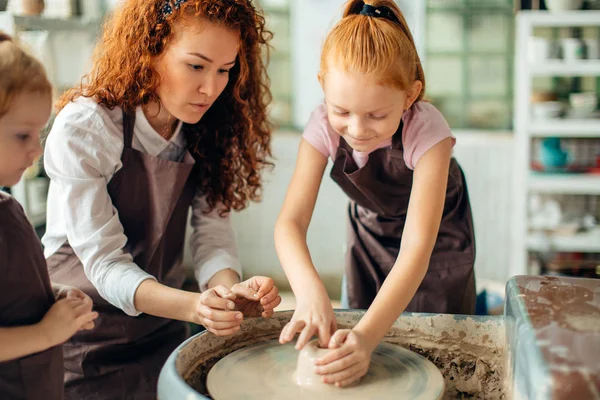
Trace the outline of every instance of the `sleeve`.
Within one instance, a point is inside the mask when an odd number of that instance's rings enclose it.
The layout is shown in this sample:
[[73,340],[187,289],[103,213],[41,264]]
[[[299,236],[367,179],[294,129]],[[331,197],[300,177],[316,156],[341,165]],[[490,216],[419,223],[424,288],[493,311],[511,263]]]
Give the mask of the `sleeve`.
[[135,308],[134,301],[135,292],[143,280],[155,278],[144,271],[134,263],[131,254],[123,250],[127,240],[116,210],[107,191],[107,185],[120,164],[120,158],[122,150],[122,136],[113,129],[109,129],[102,118],[93,112],[69,112],[66,108],[57,118],[48,137],[45,148],[44,165],[54,191],[60,197],[54,205],[61,208],[60,213],[64,219],[67,238],[75,253],[82,262],[85,274],[103,298],[129,315],[136,316],[140,314]]
[[191,224],[193,231],[190,238],[190,244],[195,274],[201,291],[207,290],[210,279],[218,272],[225,269],[233,269],[242,279],[242,271],[241,264],[238,258],[235,235],[231,222],[230,215],[220,216],[217,207],[209,213],[204,213],[207,208],[206,197],[198,190],[192,204]]
[[403,134],[403,143],[405,151],[405,161],[408,167],[414,170],[420,157],[437,144],[447,138],[453,138],[453,145],[456,140],[452,133],[450,128],[442,114],[430,103],[422,102],[418,102],[411,109],[404,118],[405,128]]
[[308,122],[304,130],[302,137],[326,158],[329,158],[333,156],[332,149],[332,140],[329,134],[326,104],[321,104],[312,112]]

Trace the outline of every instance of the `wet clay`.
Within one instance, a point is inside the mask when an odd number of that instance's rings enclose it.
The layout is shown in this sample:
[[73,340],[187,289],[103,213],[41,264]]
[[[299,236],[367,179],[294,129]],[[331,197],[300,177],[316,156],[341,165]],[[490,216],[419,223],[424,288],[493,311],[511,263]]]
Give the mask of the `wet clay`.
[[[445,382],[445,391],[443,399],[505,399],[509,388],[506,388],[505,327],[502,317],[482,318],[460,318],[449,315],[408,314],[402,316],[384,338],[385,343],[406,348],[422,355],[431,361],[443,375]],[[179,353],[176,363],[176,369],[189,385],[202,395],[209,397],[206,385],[206,379],[209,372],[216,363],[228,354],[245,347],[266,342],[278,338],[280,331],[292,316],[292,312],[281,312],[268,319],[249,319],[245,321],[239,333],[229,337],[219,337],[209,334],[199,335]],[[362,318],[363,312],[336,312],[339,328],[351,328]]]
[[519,292],[537,340],[537,344],[552,376],[550,391],[553,399],[600,399],[600,326],[600,280],[568,278],[542,277],[517,277],[516,281]]
[[320,348],[316,339],[304,346],[304,348],[298,352],[298,357],[296,365],[296,369],[293,378],[298,386],[308,388],[319,387],[323,390],[327,384],[323,383],[320,375],[315,372],[314,364],[316,360],[326,355],[329,351],[329,349]]
[[306,350],[300,353],[295,349],[293,343],[282,345],[276,340],[262,344],[243,348],[221,359],[208,373],[207,382],[208,391],[214,400],[224,400],[244,398],[250,400],[276,399],[287,400],[327,400],[332,399],[359,400],[377,399],[388,400],[397,399],[399,392],[406,400],[440,400],[444,391],[444,382],[441,374],[436,367],[422,356],[400,347],[385,343],[380,344],[372,354],[371,361],[368,372],[357,384],[341,388],[321,382],[320,376],[314,373],[313,360],[330,351],[326,349],[318,349],[316,343],[311,343]]

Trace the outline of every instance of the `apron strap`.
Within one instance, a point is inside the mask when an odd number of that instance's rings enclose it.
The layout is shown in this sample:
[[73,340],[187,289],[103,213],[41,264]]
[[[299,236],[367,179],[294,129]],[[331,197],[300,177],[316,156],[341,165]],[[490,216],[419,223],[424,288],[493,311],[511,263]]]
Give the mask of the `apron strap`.
[[129,113],[123,112],[123,128],[124,144],[124,148],[132,148],[132,143],[134,131],[135,119],[135,113]]
[[404,122],[402,118],[401,120],[398,129],[392,138],[392,148],[398,150],[403,150],[402,137],[402,133],[404,125]]
[[350,155],[354,154],[353,153],[353,149],[345,140],[343,136],[339,135],[340,140],[339,143],[339,147],[345,149],[348,153]]

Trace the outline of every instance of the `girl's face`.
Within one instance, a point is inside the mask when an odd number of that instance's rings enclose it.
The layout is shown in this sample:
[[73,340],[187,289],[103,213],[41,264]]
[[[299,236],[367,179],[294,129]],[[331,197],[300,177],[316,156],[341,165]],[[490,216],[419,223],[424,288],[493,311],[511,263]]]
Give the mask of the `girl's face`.
[[52,100],[50,93],[28,92],[22,92],[14,98],[6,114],[0,117],[0,186],[12,186],[19,182],[24,171],[35,162],[42,153],[40,141],[40,133],[47,124],[50,117]]
[[223,26],[212,23],[204,19],[199,21],[185,18],[174,25],[174,34],[163,55],[156,61],[155,68],[161,78],[157,93],[163,108],[161,112],[189,124],[196,124],[224,90],[229,81],[229,70],[235,65],[240,45],[239,33]]
[[330,125],[337,133],[341,135],[352,148],[361,152],[369,152],[375,149],[383,141],[392,137],[398,128],[404,111],[410,107],[417,98],[421,88],[421,82],[416,81],[409,92],[399,90],[390,86],[382,86],[376,83],[369,77],[363,74],[346,71],[331,66],[324,78],[323,86]]

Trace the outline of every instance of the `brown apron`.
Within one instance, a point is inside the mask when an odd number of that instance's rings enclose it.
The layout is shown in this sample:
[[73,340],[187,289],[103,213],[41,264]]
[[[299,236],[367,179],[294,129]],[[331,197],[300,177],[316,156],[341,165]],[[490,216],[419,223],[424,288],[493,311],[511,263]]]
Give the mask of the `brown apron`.
[[[155,399],[158,375],[162,366],[170,354],[188,335],[189,328],[185,323],[144,314],[137,317],[129,316],[103,299],[85,275],[82,264],[67,243],[48,259],[48,267],[53,281],[78,287],[91,297],[99,314],[92,331],[80,332],[64,345],[65,365],[65,399]],[[163,284],[180,289],[184,284],[183,253],[188,211],[193,199],[196,187],[193,158],[187,151],[183,162],[174,162],[157,158],[133,149],[132,144],[135,115],[123,114],[124,146],[121,160],[124,166],[113,176],[108,185],[108,191],[128,239],[125,250],[131,253],[135,263]]]
[[[30,325],[40,322],[49,309],[55,302],[40,241],[17,201],[6,195],[0,193],[0,328]],[[6,362],[0,362],[0,399],[5,400],[21,399],[34,400],[63,400],[63,365],[62,346],[55,346],[45,351]]]
[[[349,241],[346,268],[349,308],[365,309],[369,307],[397,259],[407,213],[414,172],[405,164],[402,140],[403,122],[393,137],[391,148],[380,148],[371,153],[365,166],[359,169],[352,156],[352,149],[342,136],[330,176],[350,198],[349,213]],[[471,314],[475,311],[475,287],[474,274],[475,244],[472,218],[465,178],[456,160],[451,158],[444,210],[438,235],[426,275],[405,311],[438,313]]]

